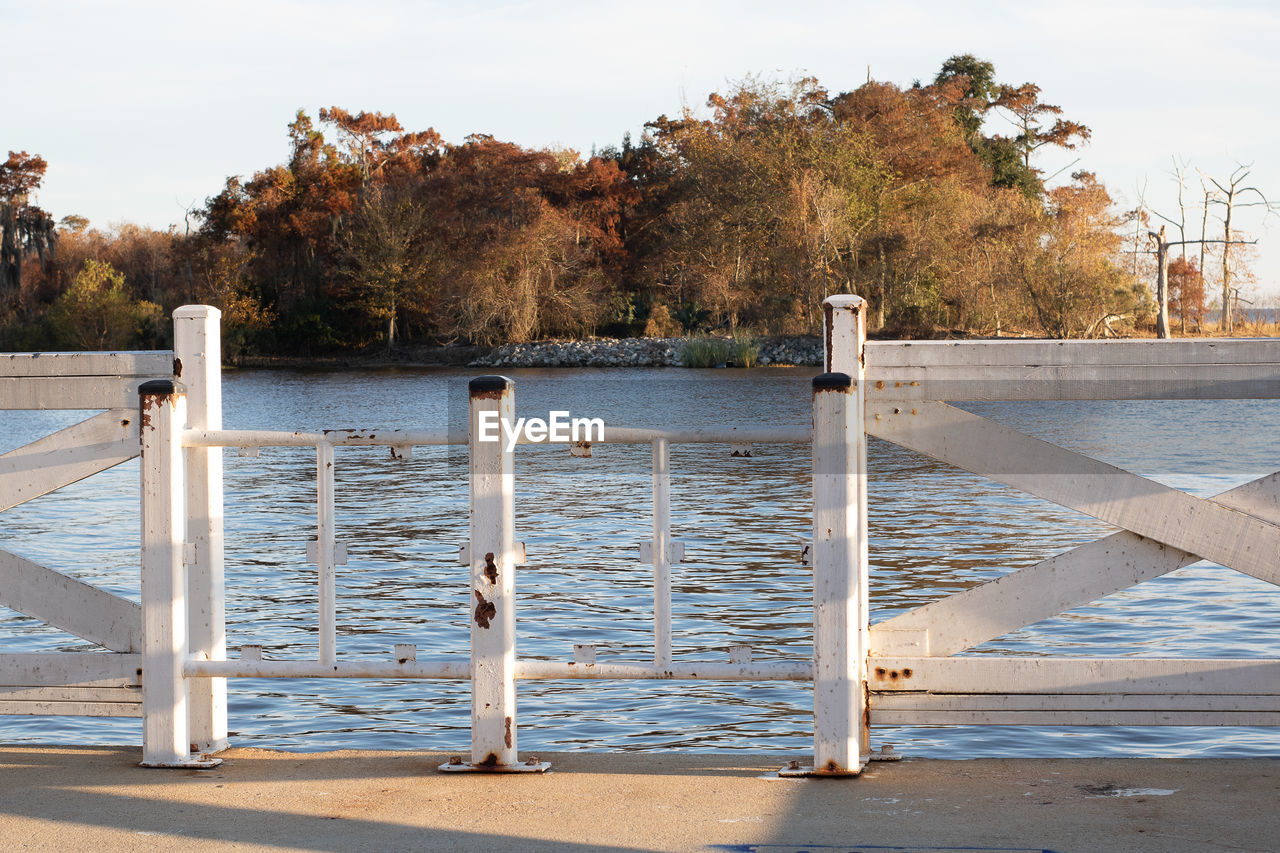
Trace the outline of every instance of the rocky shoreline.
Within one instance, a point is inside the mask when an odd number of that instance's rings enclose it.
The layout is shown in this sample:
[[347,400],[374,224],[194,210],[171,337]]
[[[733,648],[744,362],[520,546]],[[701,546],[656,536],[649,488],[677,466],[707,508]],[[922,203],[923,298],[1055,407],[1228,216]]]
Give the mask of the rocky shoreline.
[[[470,361],[468,366],[479,367],[680,367],[686,338],[631,338],[627,339],[599,339],[576,341],[550,341],[500,346],[486,354]],[[823,360],[822,339],[807,337],[770,337],[758,340],[759,365],[821,365]],[[727,363],[719,366],[738,366]]]
[[[296,357],[278,356],[241,356],[227,359],[228,366],[244,368],[315,369],[374,368],[424,366],[477,367],[681,367],[686,338],[638,338],[550,341],[504,345],[491,349],[475,346],[413,346],[400,348],[390,353],[382,350],[339,356]],[[817,366],[824,362],[821,338],[800,336],[777,336],[756,339],[759,366]],[[719,367],[739,366],[726,363]]]

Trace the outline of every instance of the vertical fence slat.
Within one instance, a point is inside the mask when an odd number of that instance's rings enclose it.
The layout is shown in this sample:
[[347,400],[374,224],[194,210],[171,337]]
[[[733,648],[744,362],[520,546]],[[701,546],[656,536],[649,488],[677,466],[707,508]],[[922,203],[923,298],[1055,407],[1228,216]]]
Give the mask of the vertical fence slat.
[[[187,584],[190,653],[207,660],[225,660],[226,654],[224,556],[223,462],[221,448],[189,448],[185,451],[187,476],[187,542],[194,547],[194,561],[189,565]],[[174,378],[185,386],[187,393],[187,427],[199,430],[219,430],[222,426],[220,331],[220,311],[212,306],[186,305],[174,311]],[[190,739],[201,752],[214,752],[227,747],[227,686],[224,678],[195,679],[189,686]]]
[[653,441],[653,499],[654,503],[653,536],[654,602],[655,636],[654,662],[656,666],[670,665],[672,657],[671,539],[670,530],[670,483],[669,444],[666,439],[660,438]]
[[336,660],[336,561],[335,528],[334,446],[326,441],[317,444],[317,530],[316,557],[318,584],[318,650],[320,664],[332,666]]

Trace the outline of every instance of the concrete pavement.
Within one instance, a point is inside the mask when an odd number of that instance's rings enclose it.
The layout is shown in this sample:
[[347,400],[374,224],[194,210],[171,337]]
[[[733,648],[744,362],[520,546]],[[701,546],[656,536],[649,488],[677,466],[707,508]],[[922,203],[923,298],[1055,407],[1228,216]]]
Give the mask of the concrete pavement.
[[1267,759],[1207,760],[1141,759],[980,760],[966,761],[912,760],[871,764],[860,778],[782,780],[773,772],[791,756],[654,754],[543,754],[553,765],[548,774],[495,776],[438,773],[446,753],[367,752],[291,753],[235,748],[222,753],[225,764],[211,771],[140,769],[137,748],[0,747],[0,838],[6,851],[259,850],[356,851],[446,850],[585,851],[720,851],[724,853],[859,853],[930,850],[1073,851],[1280,851],[1280,761]]

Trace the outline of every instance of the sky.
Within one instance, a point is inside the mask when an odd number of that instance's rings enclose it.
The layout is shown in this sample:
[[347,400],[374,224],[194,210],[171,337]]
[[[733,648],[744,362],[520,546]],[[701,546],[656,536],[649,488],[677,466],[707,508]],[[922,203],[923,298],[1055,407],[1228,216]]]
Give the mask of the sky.
[[[494,2],[268,0],[189,3],[0,0],[6,106],[0,110],[0,148],[40,154],[50,165],[36,201],[57,218],[78,213],[100,229],[128,221],[161,229],[177,224],[235,175],[248,176],[287,157],[286,127],[297,111],[331,106],[395,114],[408,131],[433,127],[452,143],[481,132],[529,147],[570,147],[584,154],[641,134],[646,120],[704,106],[707,96],[751,75],[782,79],[812,74],[834,94],[872,79],[904,85],[931,80],[947,57],[969,52],[994,64],[999,82],[1039,84],[1043,99],[1092,129],[1092,142],[1074,152],[1047,152],[1037,164],[1059,184],[1078,168],[1097,173],[1123,210],[1145,202],[1177,220],[1174,162],[1187,164],[1190,198],[1198,203],[1200,172],[1223,181],[1240,165],[1251,166],[1250,184],[1280,203],[1280,4],[1274,0],[1054,2],[772,2],[701,0]],[[1233,222],[1259,241],[1253,266],[1263,300],[1280,301],[1280,214],[1248,207]]]

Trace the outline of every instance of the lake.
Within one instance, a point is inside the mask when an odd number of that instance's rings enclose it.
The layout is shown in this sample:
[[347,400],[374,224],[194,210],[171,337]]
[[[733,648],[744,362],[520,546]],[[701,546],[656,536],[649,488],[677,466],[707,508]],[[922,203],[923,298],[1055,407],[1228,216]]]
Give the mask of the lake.
[[[752,458],[731,458],[725,445],[677,445],[672,448],[672,532],[686,546],[687,562],[673,567],[673,640],[677,659],[727,659],[728,645],[750,645],[757,660],[806,659],[811,653],[811,579],[798,554],[810,534],[809,446],[756,445]],[[516,452],[516,537],[527,544],[529,564],[518,571],[518,647],[522,657],[572,659],[574,643],[595,643],[602,659],[651,657],[652,569],[639,561],[636,544],[651,532],[650,448],[636,445],[596,445],[592,459],[572,458],[564,447],[523,447]],[[338,568],[338,655],[388,659],[395,643],[417,643],[419,659],[467,656],[470,606],[467,571],[455,558],[468,533],[465,448],[416,448],[410,460],[392,460],[386,448],[337,448],[337,537],[349,544],[350,562]],[[868,450],[872,622],[1051,556],[1110,531],[1101,523],[874,439]],[[622,681],[519,682],[520,751],[581,750],[773,751],[802,757],[813,749],[809,684]],[[1126,401],[965,404],[970,410],[1194,494],[1208,496],[1279,469],[1280,401]],[[1280,589],[1203,562],[989,642],[969,654],[1280,658]],[[304,554],[315,524],[314,450],[266,447],[256,459],[225,450],[228,645],[260,644],[267,657],[316,657],[316,577]],[[233,745],[303,750],[359,748],[467,751],[470,701],[467,682],[232,679],[229,722]],[[545,418],[553,408],[618,426],[808,425],[812,369],[704,370],[669,369],[513,370],[517,415]],[[465,422],[466,381],[479,370],[399,369],[371,371],[237,371],[224,376],[224,424],[245,429],[415,428]],[[138,601],[137,461],[0,515],[0,547]],[[876,727],[872,743],[892,742],[906,755],[954,758],[989,756],[1260,756],[1280,753],[1280,730],[1168,727],[1138,728]],[[0,741],[67,744],[141,744],[141,720],[4,717]],[[0,609],[0,645],[7,651],[84,650],[90,646],[11,611]],[[84,412],[0,412],[4,450],[83,418]]]

